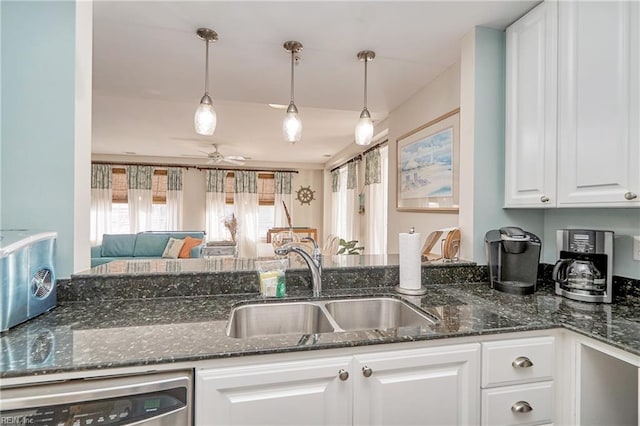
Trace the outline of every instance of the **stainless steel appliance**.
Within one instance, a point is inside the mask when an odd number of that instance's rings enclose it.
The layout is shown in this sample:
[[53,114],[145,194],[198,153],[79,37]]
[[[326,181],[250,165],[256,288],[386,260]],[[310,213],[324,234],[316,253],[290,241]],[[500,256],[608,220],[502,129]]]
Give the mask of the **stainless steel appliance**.
[[614,233],[610,231],[575,229],[562,229],[557,231],[557,239],[558,259],[553,270],[552,277],[556,284],[556,294],[575,300],[587,302],[597,302],[612,303],[613,246]]
[[26,230],[0,230],[0,296],[0,331],[4,331],[53,308],[56,304],[55,268],[54,264],[56,232],[33,232]]
[[491,287],[497,290],[513,294],[532,294],[536,288],[541,247],[541,241],[537,236],[518,227],[504,227],[497,230],[490,230],[485,236],[485,244]]
[[0,400],[0,424],[12,424],[87,425],[152,425],[159,426],[192,425],[192,379],[191,372],[186,371],[111,378],[87,379],[70,380],[62,383],[46,384],[2,389]]

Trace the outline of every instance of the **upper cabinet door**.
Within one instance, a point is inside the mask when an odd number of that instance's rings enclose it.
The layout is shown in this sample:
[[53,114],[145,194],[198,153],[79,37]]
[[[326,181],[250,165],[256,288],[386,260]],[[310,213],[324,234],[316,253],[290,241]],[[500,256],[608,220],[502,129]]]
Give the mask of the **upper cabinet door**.
[[558,176],[558,206],[640,206],[640,137],[639,126],[640,70],[639,66],[640,44],[639,28],[640,22],[638,2],[568,2],[559,2],[559,57]]
[[505,207],[547,207],[556,205],[556,143],[557,89],[557,2],[544,2],[509,27],[506,32],[506,67],[506,112],[505,181]]

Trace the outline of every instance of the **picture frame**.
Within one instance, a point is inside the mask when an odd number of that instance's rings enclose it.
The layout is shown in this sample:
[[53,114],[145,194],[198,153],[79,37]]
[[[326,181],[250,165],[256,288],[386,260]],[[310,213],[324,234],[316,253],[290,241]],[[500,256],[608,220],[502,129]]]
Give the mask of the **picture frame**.
[[397,161],[396,166],[397,186],[396,197],[397,211],[420,212],[432,212],[455,213],[459,211],[460,140],[459,107],[399,137],[396,142]]

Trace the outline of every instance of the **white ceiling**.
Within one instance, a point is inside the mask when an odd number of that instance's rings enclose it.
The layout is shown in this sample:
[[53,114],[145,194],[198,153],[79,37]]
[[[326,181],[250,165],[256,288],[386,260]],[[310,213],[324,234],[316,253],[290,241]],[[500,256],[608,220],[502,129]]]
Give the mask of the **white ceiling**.
[[[222,154],[249,156],[254,162],[323,163],[353,141],[353,130],[363,103],[363,65],[355,57],[359,50],[368,49],[376,51],[376,58],[369,66],[369,109],[378,121],[451,65],[458,61],[462,37],[476,25],[502,29],[534,6],[539,1],[403,2],[360,1],[356,2],[324,1],[271,2],[217,1],[199,2],[167,1],[95,1],[94,5],[93,84],[93,154],[122,154],[133,151],[138,155],[176,157],[202,154],[213,143],[219,143]],[[219,33],[219,41],[211,45],[211,93],[218,116],[218,125],[213,137],[198,137],[193,129],[193,114],[203,92],[205,45],[195,34],[197,27],[209,27]],[[268,107],[268,103],[287,104],[289,99],[290,57],[281,45],[288,40],[298,40],[304,44],[300,62],[295,71],[295,99],[303,121],[302,141],[293,146],[282,141],[281,124],[285,112]]]

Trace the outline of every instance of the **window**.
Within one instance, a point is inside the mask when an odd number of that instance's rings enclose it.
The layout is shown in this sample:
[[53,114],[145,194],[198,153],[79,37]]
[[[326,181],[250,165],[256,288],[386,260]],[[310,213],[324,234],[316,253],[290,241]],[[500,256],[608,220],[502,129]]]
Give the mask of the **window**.
[[[126,172],[125,168],[117,167],[113,167],[112,172],[112,215],[111,232],[116,233],[129,233],[130,229],[129,225],[128,188]],[[167,181],[167,170],[157,169],[154,173],[152,181],[152,231],[163,231],[167,230],[167,214],[166,203]]]
[[[261,242],[266,242],[266,236],[269,229],[274,227],[275,207],[274,208],[275,194],[275,179],[273,173],[258,173],[258,198],[259,202],[258,233]],[[225,200],[226,204],[225,211],[225,215],[229,216],[234,212],[233,208],[234,198],[234,176],[233,172],[229,172],[226,177],[225,186]]]

